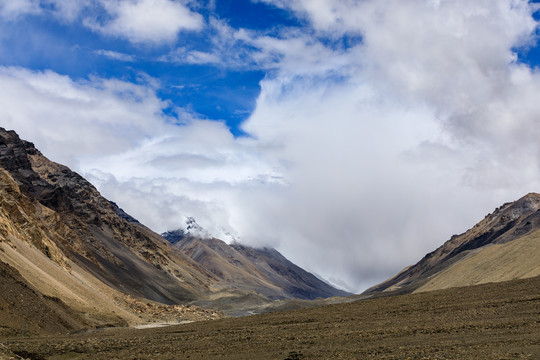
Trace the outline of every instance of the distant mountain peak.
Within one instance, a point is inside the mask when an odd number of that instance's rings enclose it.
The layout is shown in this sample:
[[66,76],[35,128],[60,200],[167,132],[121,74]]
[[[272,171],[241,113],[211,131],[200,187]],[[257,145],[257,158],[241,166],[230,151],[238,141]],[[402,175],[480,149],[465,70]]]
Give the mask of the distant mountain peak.
[[187,217],[185,222],[186,226],[185,229],[187,233],[199,235],[202,234],[207,235],[207,237],[209,237],[208,232],[203,227],[199,225],[195,219],[195,218],[191,217]]
[[204,238],[212,238],[208,231],[198,224],[194,217],[189,216],[185,218],[183,226],[177,229],[168,231],[161,234],[164,238],[168,240],[171,244],[175,244],[184,238],[188,236]]
[[255,248],[241,244],[235,239],[229,244],[215,237],[202,237],[194,235],[197,231],[209,234],[192,218],[187,218],[185,228],[164,233],[161,235],[177,248],[234,288],[245,291],[255,291],[272,299],[292,298],[313,299],[319,297],[342,296],[351,295],[345,291],[337,289],[291,262],[275,249],[267,247]]

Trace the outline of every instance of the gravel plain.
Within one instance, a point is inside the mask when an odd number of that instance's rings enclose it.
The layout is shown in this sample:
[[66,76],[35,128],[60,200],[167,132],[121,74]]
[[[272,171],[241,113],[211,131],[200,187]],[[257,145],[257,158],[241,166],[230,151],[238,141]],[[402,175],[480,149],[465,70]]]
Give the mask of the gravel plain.
[[386,297],[284,312],[191,323],[159,328],[142,329],[124,328],[109,329],[85,334],[31,338],[0,338],[0,359],[16,358],[37,359],[430,359],[540,359],[540,277],[527,279],[408,295]]

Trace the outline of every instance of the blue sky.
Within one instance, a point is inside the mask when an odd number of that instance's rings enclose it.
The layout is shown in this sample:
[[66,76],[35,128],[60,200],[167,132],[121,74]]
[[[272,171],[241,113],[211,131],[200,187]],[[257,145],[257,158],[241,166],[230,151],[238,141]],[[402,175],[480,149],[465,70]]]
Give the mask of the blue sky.
[[[211,28],[201,31],[180,31],[172,40],[164,43],[140,42],[134,43],[128,39],[119,39],[113,36],[100,34],[77,21],[63,21],[51,15],[50,9],[55,9],[56,5],[40,2],[40,14],[20,15],[2,24],[1,45],[3,49],[1,63],[6,66],[20,66],[35,70],[50,70],[76,78],[86,78],[90,75],[119,78],[135,82],[141,73],[160,80],[159,96],[171,102],[171,107],[182,107],[208,119],[224,121],[235,135],[243,135],[238,125],[252,113],[260,89],[259,84],[266,71],[247,59],[245,64],[234,65],[225,63],[215,64],[189,64],[162,59],[179,47],[205,52],[210,51],[215,31]],[[220,1],[213,5],[205,1],[192,6],[207,23],[212,19],[220,21],[236,29],[242,28],[267,33],[279,33],[279,28],[301,26],[300,21],[288,12],[271,5],[246,1]],[[107,18],[107,12],[96,3],[82,9],[77,18],[90,17],[94,19]]]
[[187,217],[195,217],[212,235],[257,246],[273,246],[297,264],[350,291],[360,291],[416,261],[456,233],[463,232],[496,207],[532,191],[540,191],[540,103],[540,56],[537,2],[522,0],[231,0],[0,0],[0,126],[16,130],[53,160],[68,165],[91,181],[101,192],[158,233],[181,227]]
[[[220,36],[218,26],[230,26],[230,31],[247,30],[259,36],[283,37],[283,33],[294,31],[313,33],[306,19],[297,16],[292,12],[269,3],[248,0],[226,1],[205,1],[188,3],[188,7],[199,15],[204,23],[203,30],[181,29],[166,41],[151,39],[147,41],[138,41],[123,35],[104,34],[84,22],[105,23],[111,16],[101,1],[81,1],[76,14],[64,15],[61,2],[20,0],[32,5],[32,10],[25,13],[23,9],[11,16],[7,16],[2,24],[1,46],[3,50],[0,63],[5,66],[19,66],[34,70],[50,70],[67,75],[74,79],[86,79],[90,76],[122,79],[136,83],[143,74],[160,81],[158,94],[162,99],[170,101],[169,113],[174,114],[174,107],[181,107],[199,117],[225,122],[235,136],[248,136],[240,127],[253,111],[260,89],[259,83],[266,76],[272,76],[273,69],[272,64],[262,64],[251,58],[250,53],[258,50],[251,44],[240,41],[227,44],[218,62],[193,61],[188,59],[189,51],[208,53],[216,50],[215,40]],[[318,40],[326,46],[336,49],[346,49],[361,42],[361,34],[345,33],[338,36],[327,34],[316,34]],[[174,54],[180,49],[184,51],[180,56]]]

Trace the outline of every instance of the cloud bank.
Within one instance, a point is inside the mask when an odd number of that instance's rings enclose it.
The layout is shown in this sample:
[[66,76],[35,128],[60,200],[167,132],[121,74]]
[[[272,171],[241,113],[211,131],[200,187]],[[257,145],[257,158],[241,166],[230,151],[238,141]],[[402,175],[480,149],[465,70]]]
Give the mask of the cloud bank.
[[[540,80],[538,70],[519,62],[515,50],[536,44],[536,23],[532,16],[533,6],[526,1],[504,0],[458,1],[352,1],[264,0],[270,5],[287,9],[309,25],[303,28],[286,28],[272,34],[232,28],[219,20],[210,25],[224,47],[215,46],[211,52],[196,54],[180,47],[161,60],[258,68],[266,71],[254,112],[242,127],[249,137],[234,138],[224,123],[196,118],[188,109],[175,108],[158,97],[159,81],[142,77],[138,83],[95,77],[80,81],[52,72],[39,72],[13,67],[0,68],[0,122],[6,127],[15,129],[24,137],[32,140],[53,160],[66,163],[93,181],[104,195],[117,202],[129,213],[158,232],[177,228],[188,215],[215,235],[228,233],[253,246],[275,246],[297,264],[353,291],[362,290],[416,261],[454,234],[465,231],[495,207],[540,188],[539,154]],[[196,30],[203,26],[199,17],[179,3],[162,0],[155,10],[177,9],[179,22],[161,27],[136,27],[139,11],[151,2],[137,1],[105,5],[113,19],[97,31],[123,37],[135,43],[169,41],[183,29]],[[241,49],[242,58],[226,55],[230,48]],[[338,40],[345,36],[357,40],[346,44]],[[123,15],[132,25],[123,24]]]

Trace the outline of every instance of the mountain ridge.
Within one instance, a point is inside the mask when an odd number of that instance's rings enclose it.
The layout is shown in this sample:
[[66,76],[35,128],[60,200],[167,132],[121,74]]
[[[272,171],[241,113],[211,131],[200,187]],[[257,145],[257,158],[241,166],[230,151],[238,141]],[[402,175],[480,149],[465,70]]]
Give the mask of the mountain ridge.
[[239,289],[254,290],[272,299],[294,298],[311,300],[320,297],[347,296],[352,294],[333,287],[292,263],[276,250],[271,248],[255,248],[235,242],[228,244],[222,240],[211,237],[202,238],[191,234],[193,228],[197,234],[205,231],[193,219],[188,217],[186,229],[180,229],[163,233],[162,236],[187,255],[222,279]]
[[[0,163],[19,185],[20,191],[31,199],[35,199],[39,208],[52,210],[57,222],[48,227],[63,227],[69,233],[67,237],[57,236],[56,244],[64,254],[109,285],[132,295],[166,303],[175,303],[195,299],[198,295],[207,291],[199,277],[208,275],[195,263],[181,254],[173,254],[165,247],[167,243],[144,226],[130,223],[117,215],[117,208],[99,194],[95,187],[79,175],[66,167],[48,160],[30,142],[21,140],[14,131],[4,131],[0,131]],[[186,280],[180,287],[173,274],[173,270],[180,272]],[[128,281],[133,277],[136,272],[137,284]],[[168,284],[156,288],[156,283]],[[174,262],[167,258],[174,256]]]
[[[391,291],[406,292],[412,292],[423,287],[427,282],[431,283],[430,289],[438,289],[434,279],[444,271],[451,267],[456,266],[474,253],[482,252],[490,246],[507,244],[520,239],[540,229],[540,193],[530,193],[515,201],[503,204],[470,229],[459,235],[454,235],[437,249],[427,254],[416,264],[406,268],[391,278],[366,290],[363,294],[373,294]],[[479,279],[477,283],[481,283],[481,275]],[[501,252],[497,257],[503,257]],[[538,266],[540,272],[540,260]]]

